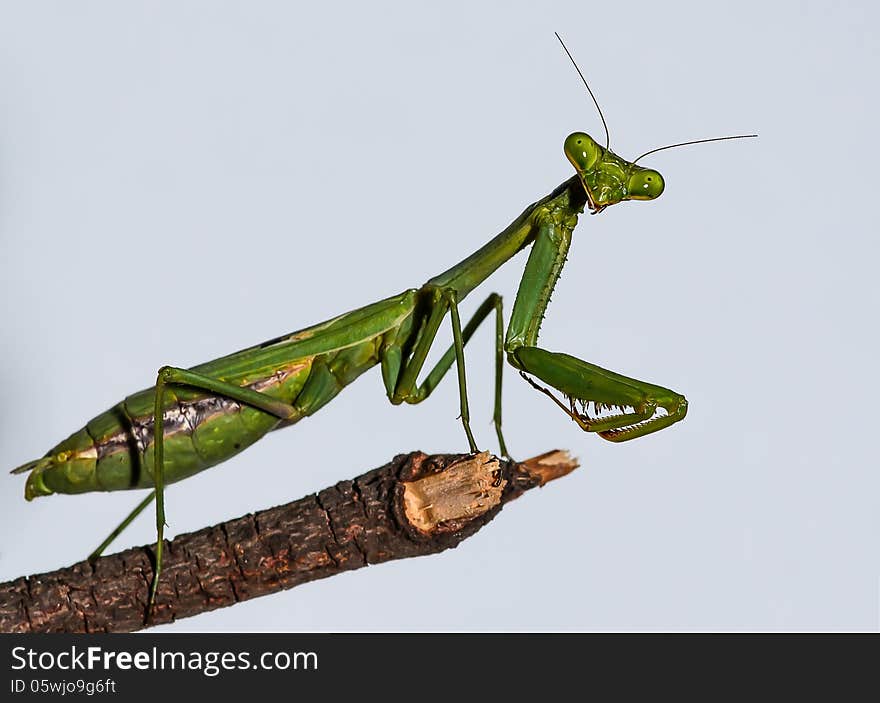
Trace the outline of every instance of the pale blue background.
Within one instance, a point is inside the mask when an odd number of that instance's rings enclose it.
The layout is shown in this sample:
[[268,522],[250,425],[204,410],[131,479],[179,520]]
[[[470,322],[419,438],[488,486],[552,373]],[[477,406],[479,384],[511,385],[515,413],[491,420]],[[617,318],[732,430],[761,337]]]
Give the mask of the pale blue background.
[[[34,458],[127,393],[151,384],[160,364],[192,365],[417,285],[467,255],[571,173],[560,148],[567,133],[584,128],[601,138],[601,124],[552,33],[562,31],[606,111],[614,149],[627,158],[671,141],[756,131],[761,139],[663,152],[645,161],[663,172],[668,188],[659,202],[622,205],[582,221],[544,326],[542,344],[686,393],[691,414],[671,430],[620,446],[584,434],[510,371],[506,376],[506,429],[517,456],[567,446],[585,463],[578,473],[512,505],[489,527],[451,553],[374,567],[178,623],[171,630],[874,630],[878,629],[877,318],[877,4],[740,2],[730,6],[670,2],[444,3],[430,9],[415,3],[80,2],[0,2],[0,336],[0,468]],[[460,451],[464,446],[452,379],[421,407],[394,408],[386,402],[378,373],[370,373],[314,418],[265,440],[249,452],[168,491],[172,535],[307,494],[407,450]],[[2,476],[0,580],[54,568],[80,560],[138,499],[134,494],[55,497],[25,504],[22,477]],[[492,448],[489,327],[468,350],[474,425],[480,442]],[[510,262],[479,294],[502,291],[510,308],[524,258]],[[151,541],[151,519],[144,516],[119,546]]]

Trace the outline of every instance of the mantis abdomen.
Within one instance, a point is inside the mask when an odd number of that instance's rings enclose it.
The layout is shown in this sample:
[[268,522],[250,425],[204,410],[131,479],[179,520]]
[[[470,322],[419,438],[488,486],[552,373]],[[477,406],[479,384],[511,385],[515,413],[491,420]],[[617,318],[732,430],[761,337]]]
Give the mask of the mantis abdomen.
[[[178,481],[223,462],[253,444],[274,429],[292,424],[318,410],[355,378],[379,362],[379,350],[385,334],[396,334],[398,327],[348,347],[293,360],[265,372],[255,371],[246,376],[227,380],[292,406],[298,413],[285,419],[225,396],[176,386],[165,391],[164,430],[164,483]],[[153,487],[155,404],[156,388],[152,387],[134,394],[92,419],[85,426],[51,449],[44,457],[20,468],[31,469],[26,486],[26,499],[54,493],[73,494],[94,491],[107,491]],[[227,365],[236,355],[197,366],[193,371]]]

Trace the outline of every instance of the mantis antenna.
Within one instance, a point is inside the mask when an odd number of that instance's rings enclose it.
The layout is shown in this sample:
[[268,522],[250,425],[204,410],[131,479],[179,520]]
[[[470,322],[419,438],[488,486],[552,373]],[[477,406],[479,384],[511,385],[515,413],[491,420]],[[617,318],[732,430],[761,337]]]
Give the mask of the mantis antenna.
[[596,98],[586,80],[582,72],[564,43],[558,32],[554,32],[562,47],[575,68],[586,88],[596,107],[601,119],[606,135],[606,150],[610,148],[610,137],[607,124],[601,109]]
[[703,139],[668,145],[650,150],[642,154],[632,162],[634,164],[639,161],[643,157],[656,152],[668,149],[689,145],[710,142],[728,140],[747,138],[756,138],[758,134],[751,134],[747,135],[737,135]]

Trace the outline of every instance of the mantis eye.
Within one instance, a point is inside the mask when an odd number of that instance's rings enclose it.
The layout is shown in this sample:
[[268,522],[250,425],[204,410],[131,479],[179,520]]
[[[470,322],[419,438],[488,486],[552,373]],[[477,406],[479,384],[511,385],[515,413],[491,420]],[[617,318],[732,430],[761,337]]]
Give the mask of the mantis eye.
[[665,185],[664,181],[659,172],[651,169],[640,169],[631,175],[628,181],[627,190],[629,199],[650,200],[655,199],[663,192]]
[[567,137],[564,144],[564,150],[566,156],[578,172],[582,172],[587,170],[593,166],[599,160],[601,148],[590,136],[582,132],[575,132]]

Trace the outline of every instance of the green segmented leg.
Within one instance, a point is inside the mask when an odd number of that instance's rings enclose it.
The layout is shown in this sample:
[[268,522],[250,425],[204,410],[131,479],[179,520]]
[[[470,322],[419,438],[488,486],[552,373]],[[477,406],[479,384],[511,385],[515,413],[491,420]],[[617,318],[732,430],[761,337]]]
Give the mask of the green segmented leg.
[[503,457],[511,458],[502,433],[502,391],[504,352],[504,332],[502,302],[501,296],[493,294],[496,298],[494,305],[496,313],[495,346],[495,379],[493,421],[495,428],[500,450]]
[[165,520],[164,505],[164,424],[165,394],[168,385],[186,386],[212,392],[267,412],[283,420],[290,419],[297,415],[297,409],[293,406],[251,389],[234,385],[189,370],[168,366],[159,369],[155,390],[153,443],[154,458],[153,481],[155,487],[157,540],[155,569],[151,585],[147,613],[149,619],[155,600],[162,564]]
[[[524,378],[534,387],[548,396],[585,431],[597,433],[605,439],[620,442],[649,434],[683,419],[687,411],[687,402],[684,397],[666,388],[624,376],[562,353],[550,352],[537,347],[521,347],[514,352]],[[602,417],[589,417],[585,405],[590,402],[597,406],[622,408],[620,414]],[[562,392],[570,400],[570,407],[566,407],[554,394],[528,377],[526,373],[531,374]],[[575,402],[584,403],[584,409],[578,413]],[[657,408],[662,408],[667,414],[656,416]],[[624,408],[632,408],[632,412],[624,412]]]
[[[396,358],[396,353],[386,353],[382,360],[383,374],[391,383],[386,382],[389,397],[393,403],[405,402],[411,404],[419,403],[429,397],[457,358],[457,345],[454,341],[420,384],[416,386],[416,380],[435,337],[445,310],[441,295],[424,325],[424,330],[408,364],[404,368],[386,372],[385,367],[390,359]],[[492,418],[502,456],[510,457],[501,427],[501,396],[504,367],[504,319],[501,295],[492,292],[479,306],[460,332],[462,355],[464,346],[469,342],[474,333],[494,309],[495,313],[495,401]],[[456,335],[457,303],[453,320],[453,341]],[[396,378],[400,379],[396,386],[391,385]],[[392,352],[399,352],[399,345],[395,347]]]
[[458,381],[460,401],[460,416],[464,430],[467,436],[471,452],[475,453],[479,451],[474,439],[470,426],[470,420],[466,381],[465,365],[462,336],[457,300],[457,292],[453,289],[446,289],[443,294],[450,310],[450,316],[453,332],[453,342],[455,350]]
[[106,549],[128,526],[156,497],[155,489],[135,507],[129,514],[88,557],[89,562],[97,559]]
[[[451,367],[453,360],[457,360],[462,418],[468,421],[465,425],[472,451],[476,451],[469,425],[469,412],[464,374],[464,364],[463,349],[479,326],[494,309],[496,315],[495,338],[495,382],[493,420],[502,456],[509,456],[502,430],[502,413],[501,408],[503,368],[503,320],[502,297],[496,293],[491,294],[480,304],[462,330],[458,313],[456,292],[451,289],[437,289],[417,344],[408,363],[401,369],[390,371],[385,368],[391,358],[397,358],[400,344],[396,341],[383,357],[383,374],[390,399],[394,403],[418,404],[428,397]],[[453,330],[453,342],[421,383],[417,385],[417,379],[447,308],[450,312]],[[395,379],[399,379],[396,385],[392,385]]]
[[[554,286],[564,263],[571,239],[571,225],[554,213],[547,211],[537,214],[538,229],[514,305],[505,345],[511,363],[531,385],[549,397],[583,430],[597,433],[606,440],[620,442],[642,436],[671,425],[684,417],[687,411],[687,402],[684,397],[668,389],[624,376],[566,354],[547,351],[537,346],[539,329]],[[569,402],[568,407],[547,388],[536,383],[525,374],[530,374],[565,395]],[[619,408],[619,414],[598,416],[603,409]],[[592,417],[587,413],[587,406],[592,403],[595,411]]]
[[[491,312],[495,310],[495,371],[493,421],[502,456],[509,457],[502,431],[502,387],[504,352],[503,348],[504,336],[502,297],[496,293],[491,293],[480,305],[462,330],[461,336],[463,344],[467,344],[475,331]],[[447,350],[416,391],[420,401],[428,397],[448,370],[455,356],[455,347],[453,343]]]

